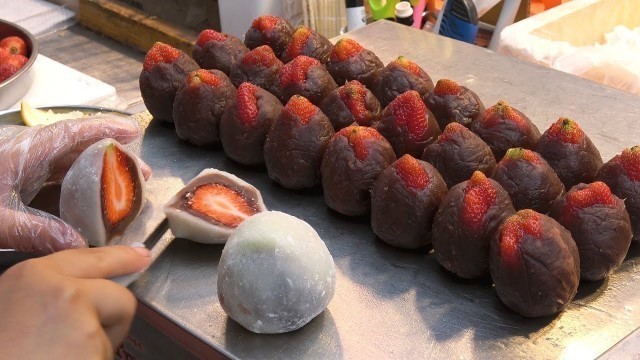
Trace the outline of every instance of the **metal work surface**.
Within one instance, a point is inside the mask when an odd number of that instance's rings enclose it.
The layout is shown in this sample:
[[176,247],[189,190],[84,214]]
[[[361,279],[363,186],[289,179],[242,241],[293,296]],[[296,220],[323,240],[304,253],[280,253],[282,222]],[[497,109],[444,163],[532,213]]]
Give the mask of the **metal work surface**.
[[[288,191],[272,183],[264,170],[242,167],[229,160],[221,150],[199,149],[179,140],[170,126],[155,121],[147,128],[140,154],[155,171],[150,184],[158,201],[167,200],[185,183],[207,166],[231,172],[257,187],[263,194],[265,204],[271,209],[287,212],[309,222],[326,242],[338,268],[336,295],[326,311],[299,331],[280,335],[259,335],[251,333],[227,317],[219,305],[216,290],[217,265],[223,246],[198,244],[177,238],[159,259],[132,287],[139,299],[192,334],[231,357],[268,359],[303,358],[446,358],[593,358],[603,353],[640,326],[640,246],[634,243],[623,266],[604,282],[581,284],[577,297],[565,312],[554,318],[525,319],[503,306],[487,278],[477,281],[463,281],[443,270],[432,255],[393,248],[376,239],[366,218],[350,218],[337,215],[325,206],[320,189],[303,192]],[[620,91],[550,69],[523,63],[480,48],[384,21],[372,24],[348,35],[376,53],[385,64],[402,54],[422,65],[435,81],[446,76],[474,90],[488,107],[503,99],[530,117],[543,131],[561,115],[576,119],[599,149],[605,161],[626,147],[640,143],[640,98]]]

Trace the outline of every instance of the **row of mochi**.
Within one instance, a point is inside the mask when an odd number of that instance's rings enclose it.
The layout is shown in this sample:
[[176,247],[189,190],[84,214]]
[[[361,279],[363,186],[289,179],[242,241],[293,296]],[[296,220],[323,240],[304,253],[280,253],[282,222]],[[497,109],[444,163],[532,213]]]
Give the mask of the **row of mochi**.
[[[372,91],[376,98],[383,107],[387,105],[398,95],[408,90],[415,90],[426,99],[434,88],[433,81],[423,69],[412,61],[402,56],[385,66],[373,52],[364,48],[353,39],[345,38],[338,41],[335,46],[326,38],[312,30],[303,26],[293,30],[284,19],[264,16],[255,20],[245,38],[248,49],[238,38],[208,29],[201,32],[192,51],[193,58],[181,51],[166,44],[156,43],[147,54],[140,77],[140,88],[145,105],[155,118],[173,122],[175,113],[173,103],[178,89],[183,86],[189,73],[198,69],[219,70],[229,77],[234,86],[238,87],[243,82],[250,82],[272,93],[284,104],[294,95],[303,95],[317,106],[339,85],[351,80],[357,80]],[[276,38],[287,38],[285,51],[280,50],[281,41],[274,41],[273,29],[278,29]],[[282,36],[281,29],[290,29]]]
[[[296,189],[313,186],[321,180],[327,204],[333,209],[346,215],[361,215],[369,212],[371,191],[379,174],[399,156],[410,154],[416,162],[419,156],[434,165],[445,183],[445,189],[469,178],[476,169],[500,181],[515,209],[534,209],[539,216],[550,211],[553,203],[564,196],[565,190],[581,183],[590,183],[597,178],[606,182],[619,198],[607,197],[611,192],[600,191],[601,198],[615,204],[624,198],[634,226],[638,227],[638,148],[626,149],[603,167],[599,152],[574,120],[561,118],[542,135],[525,115],[502,101],[486,110],[479,98],[472,91],[449,80],[440,80],[434,88],[427,74],[408,59],[400,58],[383,69],[395,75],[386,77],[385,86],[374,86],[383,73],[378,69],[371,72],[373,80],[351,81],[336,90],[320,61],[299,54],[278,70],[274,87],[259,80],[265,69],[274,67],[272,43],[268,47],[248,51],[240,60],[230,64],[229,73],[233,79],[234,69],[249,64],[263,66],[244,72],[247,80],[270,89],[273,94],[251,84],[241,84],[236,93],[225,77],[213,71],[197,71],[184,86],[197,96],[183,96],[187,100],[197,98],[207,74],[214,74],[217,79],[208,81],[216,87],[224,82],[223,90],[210,98],[222,103],[223,94],[232,95],[214,112],[205,106],[203,114],[217,113],[210,129],[193,121],[199,117],[186,113],[184,124],[193,124],[186,134],[173,105],[172,112],[179,136],[197,145],[208,145],[220,136],[225,152],[233,159],[244,164],[266,163],[270,177],[285,187]],[[345,39],[334,46],[329,60],[344,53],[348,69],[357,68],[355,60],[372,56],[369,52],[348,50],[355,42]],[[376,233],[385,241],[405,247],[401,235],[385,236],[383,230],[411,229],[400,221],[384,225],[374,225],[377,213],[372,210],[372,224]],[[421,212],[406,204],[403,213],[398,206],[392,214],[416,215]],[[188,111],[215,101],[197,101],[181,106]],[[431,221],[410,223],[414,228],[431,227]],[[623,250],[612,250],[615,259],[624,258],[627,247]],[[282,84],[296,85],[283,97]],[[379,151],[368,145],[379,141],[386,150]],[[249,31],[261,33],[260,18]],[[202,143],[194,137],[209,136],[209,143]],[[392,201],[383,201],[380,208],[388,209]],[[440,236],[426,236],[434,239],[434,249]],[[582,201],[590,197],[579,191]],[[372,87],[377,96],[367,89],[365,83]],[[354,123],[373,127],[347,126]],[[528,233],[516,226],[518,234]],[[531,228],[523,221],[521,228]],[[350,45],[341,50],[340,43]],[[141,76],[141,91],[145,72]],[[418,246],[425,246],[423,238]]]
[[[351,81],[333,91],[320,104],[323,113],[328,114],[335,131],[353,122],[363,125],[372,125],[390,142],[397,156],[407,153],[431,162],[442,174],[449,187],[468,178],[476,169],[491,175],[496,160],[502,157],[510,147],[520,147],[537,150],[542,155],[544,180],[535,196],[511,191],[513,200],[519,208],[527,207],[546,213],[550,202],[567,188],[582,182],[591,183],[603,162],[597,149],[575,121],[565,118],[558,119],[542,137],[536,126],[521,112],[502,101],[486,110],[478,96],[469,89],[443,78],[425,100],[416,90],[410,90],[397,97],[381,112],[377,100],[365,86],[357,81]],[[233,159],[244,164],[257,164],[262,162],[263,139],[282,108],[275,96],[255,86],[243,84],[237,92],[226,76],[215,70],[210,71],[200,70],[189,75],[187,82],[176,97],[176,109],[185,109],[184,121],[176,120],[176,130],[179,136],[197,145],[208,145],[221,139],[226,153]],[[290,120],[273,127],[271,144],[264,147],[274,149],[265,156],[270,177],[287,188],[301,188],[314,186],[318,180],[319,152],[311,159],[297,159],[298,155],[314,154],[311,148],[305,149],[315,138],[316,148],[321,149],[331,136],[330,125],[317,125],[315,130],[291,130]],[[625,199],[630,206],[633,223],[637,224],[638,200],[633,191],[634,181],[609,179],[617,195]],[[288,107],[299,111],[302,125],[307,124],[317,108],[297,95]],[[629,161],[634,150],[629,149],[611,161]],[[454,122],[445,128],[444,135],[439,137],[440,126]],[[553,171],[546,171],[546,165],[550,165]],[[458,124],[469,126],[470,131]],[[520,183],[512,182],[516,189]],[[525,175],[524,181],[531,181]]]
[[[518,147],[537,150],[553,169],[561,184],[552,176],[548,177],[548,189],[540,194],[540,203],[532,203],[531,209],[546,212],[550,201],[561,192],[581,182],[590,183],[603,162],[597,149],[575,121],[562,117],[541,137],[540,132],[526,115],[502,101],[486,110],[479,97],[472,91],[448,79],[441,79],[425,98],[417,90],[409,90],[396,97],[381,111],[382,105],[367,87],[355,79],[331,91],[319,104],[321,112],[327,116],[335,131],[353,123],[374,127],[390,142],[397,157],[407,153],[433,163],[443,175],[449,187],[469,177],[473,171],[480,170],[490,175],[497,159],[501,159],[509,148]],[[221,141],[225,152],[233,159],[243,164],[252,165],[263,163],[263,140],[273,121],[281,111],[282,105],[276,96],[250,83],[241,83],[238,92],[227,76],[218,70],[198,70],[188,75],[186,81],[177,92],[172,106],[176,130],[179,137],[197,145],[211,145]],[[297,145],[306,146],[315,136],[321,145],[332,135],[327,124],[314,130],[300,131],[300,136],[291,136],[295,131],[290,129],[278,130],[289,126],[286,121],[275,126],[267,143],[277,143],[276,152],[286,153],[287,145],[293,154],[304,154],[304,150],[296,150]],[[301,188],[314,186],[319,177],[306,175],[295,166],[290,166],[288,156],[266,156],[269,170],[282,158],[287,174],[282,175],[270,170],[270,176],[287,188]],[[289,107],[298,109],[305,125],[316,107],[311,100],[304,102],[296,93]],[[315,161],[305,159],[300,167],[313,167],[319,163],[317,154]],[[517,204],[530,201],[528,196],[518,196],[513,199]],[[299,139],[288,145],[277,137]],[[146,56],[153,59],[155,53],[153,48]],[[439,137],[441,128],[445,129],[444,136]],[[632,219],[637,215],[632,210]],[[312,175],[318,172],[306,171]],[[628,197],[619,191],[620,196]]]
[[[335,46],[324,36],[305,26],[299,26],[295,29],[285,20],[279,17],[266,15],[255,19],[246,34],[244,43],[233,36],[208,29],[201,32],[192,51],[193,60],[201,67],[207,69],[217,69],[228,75],[236,86],[245,81],[249,81],[275,94],[285,103],[292,93],[303,95],[316,105],[337,85],[341,85],[350,80],[357,80],[372,90],[384,107],[397,95],[411,89],[417,90],[423,96],[433,89],[433,83],[427,73],[414,63],[402,57],[385,67],[381,60],[371,51],[365,48],[353,39],[345,38],[338,40]],[[293,61],[294,65],[283,66]]]
[[[372,228],[383,241],[396,246],[410,248],[424,247],[432,241],[437,259],[448,269],[463,277],[478,277],[488,270],[488,248],[498,226],[518,209],[527,209],[512,220],[504,232],[507,246],[517,253],[521,243],[526,244],[529,238],[547,241],[551,244],[531,251],[549,261],[549,268],[561,267],[563,276],[552,272],[539,283],[531,282],[525,288],[521,277],[510,278],[509,286],[495,285],[499,294],[529,294],[533,288],[541,298],[535,307],[510,299],[508,295],[500,295],[507,305],[525,316],[550,315],[563,309],[575,295],[581,272],[584,280],[597,280],[603,278],[622,263],[631,242],[631,223],[623,201],[611,193],[609,187],[601,182],[575,185],[566,195],[564,186],[553,169],[539,153],[523,148],[511,148],[495,166],[483,167],[484,159],[493,157],[490,147],[479,137],[457,122],[449,124],[435,142],[425,147],[424,155],[434,156],[434,161],[444,173],[460,177],[459,172],[472,171],[478,190],[472,190],[464,182],[455,186],[447,194],[447,184],[437,168],[406,153],[396,161],[396,151],[390,142],[373,127],[351,125],[334,132],[328,119],[320,109],[301,96],[294,96],[280,112],[266,133],[264,156],[269,177],[286,187],[295,189],[314,186],[320,177],[327,206],[345,215],[361,215],[371,213]],[[558,141],[562,138],[581,139],[585,145],[591,143],[574,121],[561,117],[535,143]],[[628,149],[605,165],[595,177],[614,184],[610,174],[625,166],[628,156],[639,152],[635,148]],[[491,270],[495,279],[506,273],[527,276],[532,264],[511,261],[501,270]],[[254,143],[241,145],[235,153],[222,143],[229,157],[243,156],[250,147],[260,152],[262,141],[258,138]],[[586,152],[574,142],[560,143],[567,146],[564,157],[575,151]],[[572,235],[575,231],[581,250],[579,256]],[[408,92],[393,101],[399,103],[413,94]],[[480,171],[473,172],[473,168],[483,170],[494,177],[489,179]],[[556,221],[542,214],[555,211]],[[543,224],[554,231],[538,231]],[[563,278],[565,282],[553,282],[550,278]],[[547,251],[553,252],[554,256],[543,255]],[[476,194],[468,198],[455,196]],[[240,88],[255,86],[247,84]],[[393,103],[387,108],[394,109]]]
[[[373,127],[351,125],[334,132],[330,121],[320,109],[301,96],[294,96],[276,115],[272,122],[258,116],[263,107],[255,94],[262,90],[267,98],[272,95],[248,82],[238,89],[237,99],[250,99],[250,104],[228,106],[223,119],[231,119],[239,136],[227,146],[223,138],[223,147],[229,156],[237,160],[252,154],[258,162],[262,149],[270,177],[285,187],[300,188],[315,186],[320,175],[327,206],[346,215],[366,215],[370,208],[373,231],[384,241],[396,246],[411,248],[425,247],[432,238],[436,258],[448,269],[463,277],[476,277],[487,271],[489,256],[487,250],[497,227],[518,209],[536,208],[545,213],[561,200],[565,205],[557,205],[557,219],[566,227],[576,226],[584,266],[580,269],[580,258],[573,249],[577,249],[571,234],[551,218],[531,210],[519,213],[505,230],[505,246],[515,253],[531,238],[540,240],[550,235],[549,245],[531,251],[542,251],[544,258],[565,271],[562,276],[552,272],[540,282],[530,282],[523,288],[522,278],[516,278],[506,287],[496,280],[496,289],[500,294],[529,294],[533,285],[541,298],[535,308],[517,301],[513,304],[508,295],[500,296],[511,308],[527,316],[549,315],[563,309],[575,294],[582,270],[584,280],[602,279],[622,262],[631,242],[630,221],[623,202],[602,182],[576,186],[564,197],[564,186],[550,165],[536,152],[521,148],[508,149],[500,163],[482,169],[494,176],[490,181],[480,170],[474,173],[472,185],[480,186],[475,191],[466,183],[456,185],[447,194],[447,184],[436,168],[407,154],[396,161],[396,151],[390,142]],[[440,154],[433,159],[450,159],[436,164],[448,175],[481,168],[485,158],[494,159],[490,147],[479,137],[458,123],[450,123],[434,143],[426,146],[424,154]],[[591,143],[574,121],[562,117],[533,143],[563,139],[583,140],[583,145]],[[495,280],[506,273],[529,276],[530,264],[514,261],[512,255],[504,270],[491,270]],[[602,168],[602,176],[622,166],[620,159],[637,152],[635,148],[626,150]],[[425,106],[411,90],[394,100],[387,108],[392,109],[406,99],[415,99],[409,103]],[[573,151],[586,152],[574,142],[567,143],[564,157]],[[543,223],[554,231],[538,231]],[[566,282],[549,281],[548,277],[561,278]],[[471,197],[457,198],[450,194],[463,194]],[[545,256],[544,251],[551,251],[555,256]],[[278,100],[272,97],[271,104],[277,104]],[[263,130],[254,131],[259,123]],[[511,114],[517,110],[507,108]]]

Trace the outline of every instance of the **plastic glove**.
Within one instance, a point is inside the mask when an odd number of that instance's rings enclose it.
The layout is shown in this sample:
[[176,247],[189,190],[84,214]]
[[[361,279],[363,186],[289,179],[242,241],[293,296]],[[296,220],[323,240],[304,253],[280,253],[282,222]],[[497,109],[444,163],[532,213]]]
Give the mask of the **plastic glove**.
[[[60,182],[79,154],[92,144],[104,138],[113,138],[124,144],[138,139],[140,132],[137,122],[120,116],[106,115],[98,115],[78,120],[69,120],[58,122],[48,126],[31,128],[15,126],[0,127],[0,225],[0,248],[11,248],[22,251],[32,251],[42,253],[48,253],[65,249],[87,246],[87,241],[69,225],[53,215],[27,206],[46,182]],[[146,178],[151,174],[150,168],[139,159],[140,165]]]
[[128,331],[136,309],[136,300],[130,291],[112,281],[104,279],[141,271],[150,265],[151,259],[148,249],[123,246],[111,246],[99,248],[69,250],[19,263],[0,276],[0,316],[2,323],[0,330],[0,345],[3,359],[109,359],[114,357],[114,350],[122,342]]

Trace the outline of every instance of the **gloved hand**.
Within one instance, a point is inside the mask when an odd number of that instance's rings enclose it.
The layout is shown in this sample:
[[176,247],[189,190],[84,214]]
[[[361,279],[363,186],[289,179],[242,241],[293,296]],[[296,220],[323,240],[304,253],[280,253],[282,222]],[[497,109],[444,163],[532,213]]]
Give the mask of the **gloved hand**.
[[[0,127],[0,225],[0,248],[10,248],[22,251],[48,253],[70,248],[87,247],[87,241],[77,231],[57,217],[42,211],[27,206],[46,182],[60,182],[77,157],[89,146],[103,138],[113,138],[123,144],[129,143],[137,139],[141,135],[136,121],[113,115],[97,115],[88,118],[58,122],[48,126],[31,128],[16,126]],[[145,178],[151,175],[151,168],[138,159]]]
[[12,267],[0,276],[0,316],[2,323],[0,330],[0,347],[4,359],[110,359],[114,357],[114,350],[121,343],[128,332],[136,307],[136,299],[130,291],[112,281],[106,279],[144,270],[152,262],[148,249],[123,246],[110,246],[98,248],[69,250],[38,258],[24,261]]

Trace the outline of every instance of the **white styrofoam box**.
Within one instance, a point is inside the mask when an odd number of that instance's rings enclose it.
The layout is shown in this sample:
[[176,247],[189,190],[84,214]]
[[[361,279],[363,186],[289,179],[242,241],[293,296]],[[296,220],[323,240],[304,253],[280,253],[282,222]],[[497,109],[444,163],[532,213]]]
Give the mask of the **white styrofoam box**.
[[42,0],[0,0],[0,18],[17,24],[25,28],[37,37],[43,36],[68,27],[75,23],[75,13],[67,7],[58,5]]
[[[32,68],[35,78],[28,92],[21,98],[33,106],[81,105],[99,105],[109,99],[116,97],[116,89],[112,86],[60,63],[40,54],[37,58]],[[20,102],[18,102],[8,109],[20,109]]]
[[627,66],[629,59],[639,59],[640,55],[630,48],[626,52],[611,56],[611,52],[600,47],[605,41],[605,36],[613,32],[616,27],[621,25],[630,29],[640,27],[640,0],[574,0],[508,26],[501,33],[497,51],[520,59],[558,69],[634,93],[640,94],[640,73]]
[[233,35],[244,41],[244,35],[254,19],[262,15],[268,14],[278,16],[284,16],[283,0],[218,0],[221,28],[222,32]]

